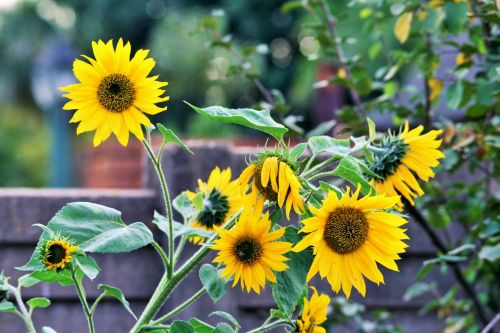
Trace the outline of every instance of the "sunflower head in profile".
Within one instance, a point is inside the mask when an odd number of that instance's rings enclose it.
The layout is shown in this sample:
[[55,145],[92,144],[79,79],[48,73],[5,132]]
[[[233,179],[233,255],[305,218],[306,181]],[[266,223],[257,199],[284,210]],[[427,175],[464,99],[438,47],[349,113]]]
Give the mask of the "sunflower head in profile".
[[288,220],[292,206],[297,215],[304,211],[304,202],[299,192],[302,186],[297,176],[295,162],[290,159],[287,150],[279,150],[278,148],[273,152],[264,152],[259,154],[256,161],[252,162],[241,174],[239,180],[242,194],[247,192],[249,188],[249,182],[251,182],[251,187],[250,198],[256,201],[259,196],[263,197],[271,202],[276,202],[281,209],[284,205]]
[[328,306],[330,302],[330,298],[325,294],[318,294],[318,293],[315,287],[311,287],[313,294],[310,299],[304,298],[303,310],[300,318],[297,318],[296,323],[296,329],[295,333],[326,333],[325,329],[319,325],[326,321],[327,317],[327,312]]
[[364,277],[377,284],[384,282],[384,278],[377,266],[377,262],[393,271],[399,271],[395,261],[401,258],[399,254],[403,253],[408,246],[402,241],[409,239],[401,225],[407,222],[404,218],[398,215],[385,211],[395,207],[399,201],[399,196],[388,197],[384,195],[368,196],[358,199],[360,186],[351,196],[349,187],[340,199],[332,190],[323,201],[321,208],[308,207],[314,216],[301,221],[304,225],[300,232],[308,234],[300,242],[296,244],[293,250],[299,252],[313,245],[314,259],[307,276],[307,282],[319,272],[322,278],[326,277],[333,290],[338,293],[341,288],[348,298],[353,286],[364,296],[366,292]]
[[[203,197],[203,206],[201,211],[197,215],[192,227],[213,231],[215,227],[220,227],[226,223],[231,217],[240,210],[242,206],[242,202],[239,190],[236,181],[231,181],[231,169],[229,168],[221,171],[218,166],[212,170],[207,182],[203,182],[202,180],[198,180],[198,188],[196,192],[186,191],[188,197],[192,202],[198,193]],[[189,239],[194,243],[199,244],[203,242],[203,238],[194,236]]]
[[124,44],[121,38],[114,49],[112,39],[106,43],[100,40],[92,43],[94,58],[83,56],[85,60],[75,59],[73,66],[73,72],[79,82],[59,89],[68,93],[63,95],[71,100],[64,105],[64,110],[76,110],[70,122],[79,124],[77,128],[77,134],[96,130],[93,141],[94,146],[98,146],[113,133],[124,147],[128,144],[129,133],[133,133],[139,140],[144,140],[144,135],[141,125],[149,126],[153,125],[144,113],[154,115],[167,109],[155,105],[161,102],[167,101],[170,97],[162,97],[165,91],[161,88],[168,84],[157,80],[157,76],[148,77],[155,64],[154,60],[147,57],[149,51],[141,49],[131,58],[131,43]]
[[409,130],[408,122],[406,122],[403,130],[398,136],[389,135],[385,141],[381,143],[380,148],[384,152],[375,156],[376,160],[370,167],[371,171],[380,177],[372,178],[371,182],[376,189],[378,193],[384,193],[389,196],[402,195],[413,205],[414,203],[413,199],[422,196],[424,193],[418,183],[417,178],[427,181],[435,175],[431,169],[439,165],[439,160],[445,157],[438,149],[442,141],[436,138],[441,134],[442,130],[433,130],[421,135],[424,126],[419,126],[413,130]]
[[70,263],[73,257],[73,253],[80,247],[72,245],[70,241],[63,237],[54,237],[54,238],[46,242],[42,249],[42,261],[45,266],[50,270],[60,270],[65,269],[66,265]]
[[256,203],[247,201],[239,219],[231,230],[215,229],[220,237],[215,242],[211,249],[217,250],[218,254],[214,262],[226,264],[221,276],[225,278],[234,277],[233,288],[239,281],[243,291],[244,287],[247,292],[254,291],[259,295],[261,288],[265,287],[266,279],[274,284],[277,280],[273,271],[284,271],[289,267],[284,263],[289,259],[283,255],[291,250],[292,244],[288,242],[277,241],[285,233],[285,227],[271,232],[271,224],[268,211],[263,215],[263,208],[264,200],[260,200]]

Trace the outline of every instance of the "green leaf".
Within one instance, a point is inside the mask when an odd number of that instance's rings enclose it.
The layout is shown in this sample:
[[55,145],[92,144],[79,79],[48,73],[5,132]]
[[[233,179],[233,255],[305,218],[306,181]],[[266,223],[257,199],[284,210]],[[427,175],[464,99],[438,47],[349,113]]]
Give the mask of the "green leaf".
[[309,138],[308,143],[311,150],[314,155],[317,155],[323,152],[326,152],[334,154],[343,156],[348,154],[350,150],[349,147],[349,140],[345,139],[337,139],[327,136],[316,136]]
[[218,323],[213,333],[234,333],[234,329],[229,325],[226,323]]
[[237,320],[230,314],[226,312],[222,311],[214,311],[216,312],[212,312],[209,316],[218,316],[230,322],[234,325],[234,327],[239,329],[241,327]]
[[296,160],[303,155],[307,148],[308,144],[306,143],[301,143],[297,145],[290,151],[289,155],[292,160]]
[[361,185],[361,191],[364,195],[368,195],[370,192],[375,193],[374,189],[367,180],[363,177],[361,168],[354,158],[350,157],[344,157],[333,171],[332,173],[346,180],[355,186],[359,184]]
[[468,3],[464,1],[465,2],[460,2],[456,3],[452,2],[447,2],[444,7],[445,14],[446,16],[445,20],[445,24],[449,32],[453,34],[458,34],[461,30],[462,26],[464,25],[467,20]]
[[4,300],[5,301],[0,302],[0,312],[15,312],[16,310],[16,308],[13,303],[12,303],[8,301]]
[[30,287],[40,282],[39,278],[38,280],[29,275],[31,274],[27,274],[22,276],[18,279],[18,283],[20,286],[25,288]]
[[165,144],[171,142],[176,144],[189,153],[194,155],[194,154],[190,149],[190,148],[183,143],[176,135],[173,131],[167,128],[163,125],[161,123],[157,123],[157,126],[156,126],[163,137],[163,141]]
[[57,333],[54,329],[50,328],[51,327],[44,326],[42,329],[42,333]]
[[403,300],[406,302],[410,301],[424,294],[429,292],[434,288],[432,284],[420,282],[418,282],[409,287],[403,296]]
[[321,123],[316,127],[307,133],[306,138],[310,138],[314,136],[319,136],[324,134],[331,130],[337,123],[337,121],[335,120],[332,120],[324,122]]
[[[62,286],[74,285],[74,282],[69,269],[65,269],[58,272],[56,270],[52,270],[36,271],[30,275],[31,277],[39,280],[46,283],[57,283]],[[83,273],[79,268],[76,272],[77,279],[81,281],[83,277]]]
[[100,268],[93,258],[89,256],[85,256],[81,255],[83,256],[76,256],[75,261],[78,266],[87,277],[92,280],[97,277],[98,273],[99,275]]
[[103,284],[99,284],[97,288],[104,291],[104,295],[107,296],[116,298],[135,319],[137,319],[135,315],[131,309],[129,303],[125,298],[122,292],[119,288],[112,287],[108,285]]
[[289,317],[284,311],[276,309],[271,309],[270,312],[270,316],[271,318],[284,319],[289,319]]
[[87,252],[106,253],[118,253],[129,252],[145,246],[149,244],[154,240],[151,231],[141,222],[135,222],[135,223],[119,228],[112,229],[96,235],[80,245],[83,250]]
[[369,140],[370,142],[374,140],[375,140],[376,136],[376,130],[375,123],[369,118],[367,118],[368,127],[369,131]]
[[432,270],[433,269],[435,264],[433,263],[424,263],[421,268],[418,272],[416,276],[416,280],[419,281],[423,280]]
[[446,103],[449,108],[454,109],[458,109],[461,103],[463,97],[464,91],[464,85],[463,81],[459,80],[450,85],[447,91],[446,99]]
[[187,102],[184,102],[187,104],[197,112],[210,119],[224,122],[225,123],[237,124],[258,130],[266,133],[274,137],[279,140],[282,140],[283,136],[287,131],[286,127],[274,121],[271,116],[269,110],[239,109],[230,109],[219,106],[213,106],[205,108],[199,108]]
[[491,262],[495,262],[496,260],[500,259],[500,243],[497,244],[492,246],[488,245],[482,247],[479,253],[479,258],[482,259],[487,260]]
[[343,195],[342,190],[338,187],[329,183],[323,181],[319,181],[319,188],[325,191],[333,191],[339,197],[341,197]]
[[[290,317],[297,305],[301,300],[304,288],[307,288],[306,277],[313,259],[312,253],[307,250],[298,253],[290,252],[286,255],[291,259],[287,261],[288,269],[282,272],[276,272],[276,278],[277,282],[272,285],[272,291],[273,297],[279,309],[285,313],[287,317]],[[282,240],[295,244],[301,239],[296,228],[291,227],[287,227]]]
[[189,323],[193,328],[195,332],[196,333],[212,333],[214,329],[214,327],[196,318],[192,318],[188,320]]
[[29,305],[30,309],[39,308],[45,308],[49,306],[50,306],[51,302],[49,299],[42,297],[36,297],[28,300],[27,303]]
[[215,267],[210,264],[205,264],[200,267],[199,273],[199,277],[208,294],[212,299],[214,303],[221,299],[227,291],[227,281],[221,277],[218,271]]
[[182,193],[176,197],[172,202],[174,209],[178,211],[183,217],[185,221],[189,219],[192,215],[196,213],[196,211],[193,206],[191,202],[191,201],[186,194],[187,193]]
[[476,118],[484,116],[488,111],[491,108],[489,107],[484,105],[478,104],[474,104],[467,108],[465,114],[467,117]]
[[175,320],[170,327],[169,333],[196,333],[190,323],[182,320]]
[[[206,238],[210,237],[215,233],[210,231],[191,227],[175,221],[173,221],[173,231],[174,239],[183,235],[190,236],[198,236]],[[169,236],[168,225],[168,219],[164,216],[155,211],[154,216],[153,223],[158,226],[158,228],[168,236]]]

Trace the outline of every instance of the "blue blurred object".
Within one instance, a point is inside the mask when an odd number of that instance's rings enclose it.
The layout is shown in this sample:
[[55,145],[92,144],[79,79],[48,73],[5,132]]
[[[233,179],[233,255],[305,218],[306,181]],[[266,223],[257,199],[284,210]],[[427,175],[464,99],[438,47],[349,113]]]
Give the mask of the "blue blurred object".
[[67,42],[57,38],[53,38],[46,43],[40,54],[35,60],[32,72],[31,85],[31,89],[35,100],[39,107],[45,112],[45,116],[51,132],[51,144],[49,176],[49,186],[54,187],[69,187],[73,185],[73,153],[72,146],[73,130],[69,124],[71,113],[62,111],[62,107],[65,101],[59,88],[76,82],[71,70],[73,61],[77,55],[77,51]]

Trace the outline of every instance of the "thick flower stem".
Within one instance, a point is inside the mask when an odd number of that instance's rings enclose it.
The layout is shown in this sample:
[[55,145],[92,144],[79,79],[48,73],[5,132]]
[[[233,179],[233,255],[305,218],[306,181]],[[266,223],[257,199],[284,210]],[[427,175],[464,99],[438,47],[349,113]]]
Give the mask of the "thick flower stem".
[[168,246],[168,259],[169,265],[167,265],[167,273],[168,277],[172,277],[173,272],[174,252],[173,222],[172,210],[172,206],[168,186],[165,177],[164,173],[161,167],[161,161],[157,159],[152,149],[150,144],[144,140],[143,143],[145,148],[158,176],[161,185],[165,207],[169,225]]
[[257,333],[266,332],[276,327],[283,325],[290,325],[290,321],[288,320],[283,319],[267,324],[263,325],[247,332],[248,333]]
[[71,275],[74,282],[75,288],[76,290],[81,303],[85,314],[87,318],[89,333],[95,333],[95,331],[93,319],[93,314],[87,302],[85,292],[81,283],[81,281],[76,278],[75,272],[75,268],[71,266]]
[[22,319],[29,333],[36,333],[36,331],[34,325],[32,321],[31,316],[26,307],[22,299],[21,293],[20,291],[20,287],[16,288],[12,286],[9,285],[7,286],[10,292],[14,295],[19,311],[15,311]]
[[151,325],[157,325],[171,318],[185,309],[193,303],[199,298],[206,293],[206,289],[203,287],[196,293],[177,307],[165,315],[151,322]]

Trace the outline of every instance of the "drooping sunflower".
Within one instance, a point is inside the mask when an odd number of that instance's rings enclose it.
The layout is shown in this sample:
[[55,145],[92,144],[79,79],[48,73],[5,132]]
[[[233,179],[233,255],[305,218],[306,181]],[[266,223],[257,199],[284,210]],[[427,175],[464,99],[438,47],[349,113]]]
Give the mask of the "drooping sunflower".
[[366,196],[358,200],[360,186],[351,197],[349,186],[340,200],[333,191],[329,191],[320,208],[308,207],[315,216],[301,221],[304,225],[300,232],[308,234],[298,243],[294,246],[293,250],[299,252],[313,245],[314,259],[307,276],[307,282],[319,272],[321,278],[326,278],[334,291],[339,293],[340,287],[348,298],[353,285],[364,297],[366,292],[365,277],[377,284],[385,282],[383,276],[377,266],[377,262],[393,271],[399,271],[395,261],[401,258],[399,254],[405,252],[407,246],[403,241],[409,238],[400,226],[408,222],[398,215],[384,211],[395,207],[399,201],[399,196],[388,197],[384,195]]
[[258,156],[258,160],[247,167],[240,175],[240,187],[242,194],[247,192],[249,182],[252,178],[250,197],[255,202],[259,195],[272,202],[276,202],[281,209],[285,205],[286,216],[289,219],[290,212],[292,207],[298,215],[304,210],[304,202],[299,192],[302,186],[293,168],[293,163],[280,153],[268,153],[266,152]]
[[73,71],[79,82],[59,89],[68,93],[63,95],[71,100],[64,105],[64,110],[77,110],[71,119],[70,123],[78,123],[77,134],[96,130],[92,144],[96,147],[104,141],[113,133],[124,147],[128,144],[129,132],[133,133],[139,140],[143,140],[144,136],[141,125],[152,126],[151,122],[143,113],[154,115],[163,111],[167,107],[158,107],[157,103],[167,101],[170,97],[163,97],[165,90],[160,89],[168,84],[157,80],[158,76],[148,77],[156,62],[151,58],[147,58],[149,50],[138,50],[131,60],[131,43],[124,44],[121,38],[114,49],[112,39],[106,43],[100,40],[91,44],[95,60],[87,56],[83,56],[88,62],[78,59],[74,60]]
[[276,241],[284,235],[285,227],[271,232],[271,222],[269,218],[269,212],[263,213],[264,200],[259,200],[255,204],[246,198],[245,207],[234,227],[230,230],[216,229],[220,237],[215,242],[211,249],[218,250],[218,254],[214,262],[226,264],[221,276],[225,278],[234,277],[233,287],[240,281],[242,291],[245,287],[247,292],[254,291],[260,295],[260,289],[265,287],[266,279],[274,284],[277,280],[273,271],[284,271],[289,267],[284,263],[289,259],[283,255],[291,250],[292,244],[288,242]]
[[325,329],[319,325],[326,321],[327,317],[327,309],[330,302],[329,296],[325,294],[319,294],[314,286],[310,288],[313,289],[313,294],[309,301],[304,297],[304,304],[302,314],[300,318],[297,318],[296,323],[297,328],[296,333],[326,333]]
[[443,153],[438,150],[442,140],[437,138],[442,132],[442,130],[433,130],[421,135],[424,126],[419,126],[415,129],[409,130],[408,122],[406,122],[403,131],[397,136],[389,135],[387,139],[381,145],[383,153],[376,155],[376,162],[369,168],[380,178],[372,178],[371,181],[378,193],[384,193],[389,196],[402,195],[413,205],[414,203],[413,199],[423,195],[424,193],[417,181],[417,177],[425,181],[427,181],[435,175],[431,169],[439,165],[439,159],[445,158]]
[[73,252],[77,251],[79,247],[72,245],[70,241],[63,237],[57,237],[47,241],[42,250],[42,260],[43,262],[49,270],[58,269],[56,270],[63,269],[71,262]]
[[[196,193],[189,191],[186,192],[189,199],[193,200],[197,193],[201,193],[203,198],[203,208],[198,214],[191,227],[199,228],[204,230],[213,231],[215,227],[219,227],[223,225],[236,213],[242,208],[242,201],[236,180],[231,182],[231,169],[229,168],[222,171],[217,167],[212,170],[207,182],[203,182],[202,180],[198,180],[198,188]],[[202,243],[203,237],[193,237],[189,239],[194,243]]]

